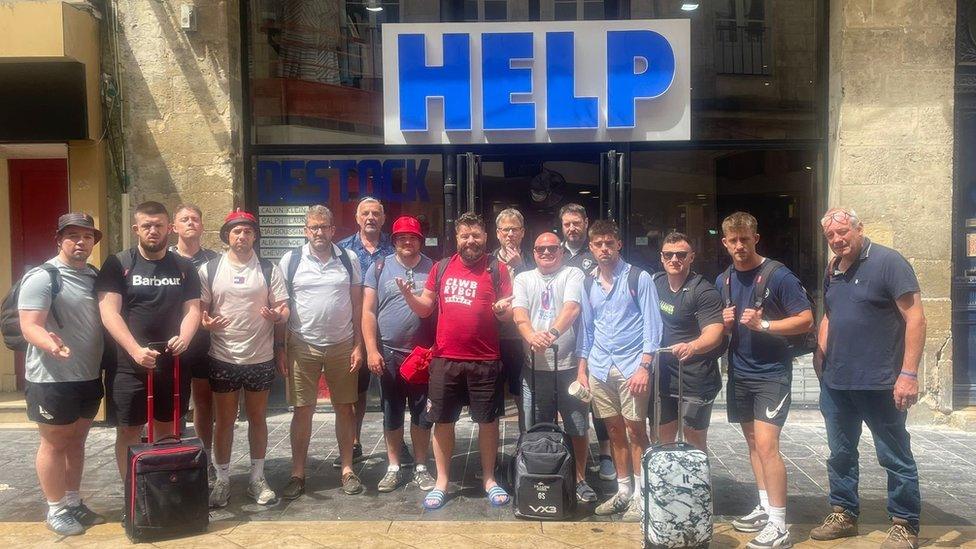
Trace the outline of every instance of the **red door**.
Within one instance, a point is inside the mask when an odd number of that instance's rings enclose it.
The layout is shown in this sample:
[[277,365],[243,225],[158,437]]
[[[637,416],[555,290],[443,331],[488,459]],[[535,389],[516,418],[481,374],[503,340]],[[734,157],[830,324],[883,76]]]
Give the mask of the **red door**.
[[[30,267],[40,264],[57,254],[55,238],[58,217],[69,210],[69,189],[67,163],[66,159],[8,159],[9,177],[9,197],[11,221],[11,260],[12,276],[17,279]],[[22,390],[24,379],[24,366],[22,354],[18,353],[16,360],[17,387]]]

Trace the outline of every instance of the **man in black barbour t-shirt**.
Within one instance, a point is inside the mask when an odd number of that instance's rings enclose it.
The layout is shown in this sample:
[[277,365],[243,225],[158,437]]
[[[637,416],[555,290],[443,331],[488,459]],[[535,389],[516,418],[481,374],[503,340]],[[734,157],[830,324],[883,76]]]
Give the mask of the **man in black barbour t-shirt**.
[[[139,239],[138,246],[109,257],[105,262],[95,282],[102,322],[118,346],[116,368],[106,376],[109,411],[117,418],[116,454],[120,475],[125,476],[127,447],[140,441],[142,429],[148,419],[146,398],[148,375],[154,375],[154,428],[157,433],[170,433],[173,429],[173,379],[172,356],[184,353],[200,324],[200,280],[190,262],[166,249],[170,225],[169,215],[165,207],[157,202],[144,202],[135,209],[133,229]],[[180,391],[180,417],[187,412],[190,388],[190,370],[181,368]],[[153,343],[159,343],[164,352],[159,351]]]
[[664,327],[661,347],[672,347],[673,353],[661,355],[661,418],[660,438],[662,442],[670,442],[676,439],[678,412],[678,367],[682,368],[683,384],[684,439],[700,449],[705,450],[713,400],[719,391],[722,383],[717,360],[724,348],[722,309],[722,298],[714,286],[700,275],[690,272],[695,254],[688,237],[682,233],[674,232],[665,237],[662,244],[661,261],[666,271],[654,276]]

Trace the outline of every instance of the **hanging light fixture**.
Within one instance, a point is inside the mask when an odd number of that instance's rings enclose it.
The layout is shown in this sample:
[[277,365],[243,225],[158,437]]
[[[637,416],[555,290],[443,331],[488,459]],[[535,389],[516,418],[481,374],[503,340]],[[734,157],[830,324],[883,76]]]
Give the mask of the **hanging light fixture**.
[[367,11],[376,12],[382,11],[384,9],[381,3],[381,0],[365,0],[365,6]]

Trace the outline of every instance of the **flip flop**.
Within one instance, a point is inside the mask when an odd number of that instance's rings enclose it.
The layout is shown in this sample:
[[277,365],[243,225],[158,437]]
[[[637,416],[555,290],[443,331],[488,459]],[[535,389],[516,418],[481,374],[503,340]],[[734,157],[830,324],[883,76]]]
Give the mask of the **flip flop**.
[[496,485],[487,490],[487,498],[491,505],[495,507],[500,507],[508,504],[510,500],[510,496],[504,489],[497,485]]
[[[423,501],[423,507],[427,510],[434,510],[442,508],[446,501],[446,495],[444,491],[439,489],[435,489],[429,492],[428,492]],[[434,502],[429,504],[428,502]]]

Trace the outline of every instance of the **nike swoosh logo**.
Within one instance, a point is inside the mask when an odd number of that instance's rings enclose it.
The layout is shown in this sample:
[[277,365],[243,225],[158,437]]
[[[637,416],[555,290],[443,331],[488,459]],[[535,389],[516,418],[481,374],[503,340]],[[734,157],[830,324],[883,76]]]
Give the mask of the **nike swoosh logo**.
[[768,419],[773,419],[779,414],[781,409],[784,404],[786,399],[790,396],[788,392],[783,398],[777,407],[773,410],[771,410],[767,407],[765,412]]

